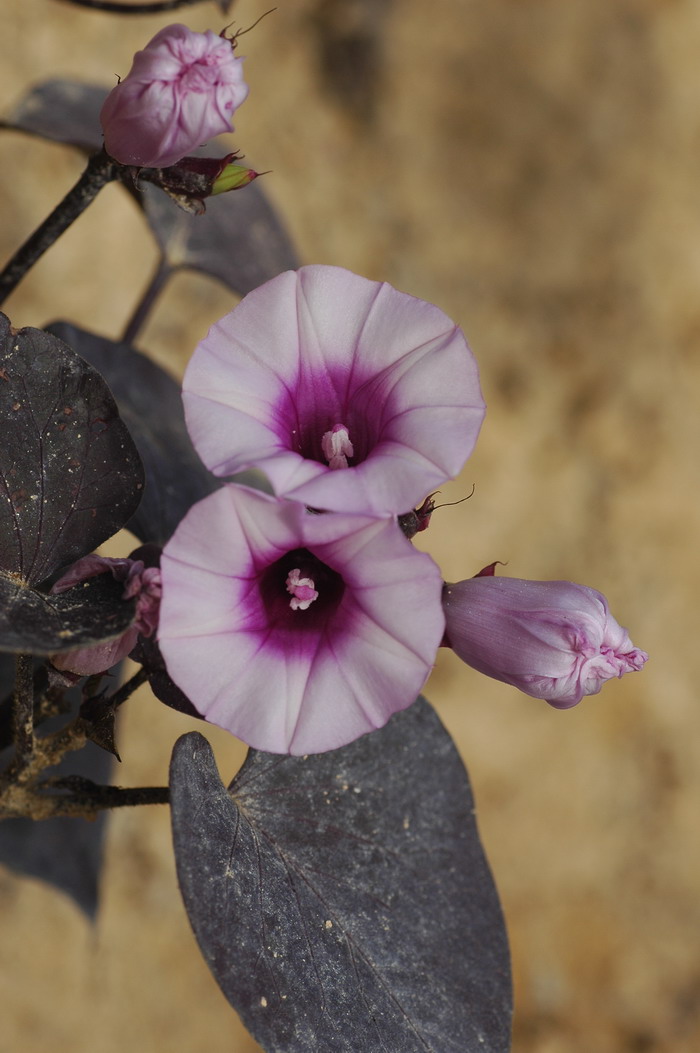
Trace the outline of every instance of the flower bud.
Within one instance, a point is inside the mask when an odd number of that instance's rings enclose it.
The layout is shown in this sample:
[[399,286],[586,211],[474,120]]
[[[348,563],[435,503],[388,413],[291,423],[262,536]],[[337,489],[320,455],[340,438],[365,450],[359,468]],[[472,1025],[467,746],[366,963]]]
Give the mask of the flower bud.
[[139,635],[150,637],[157,628],[161,592],[160,571],[158,567],[145,567],[142,560],[105,558],[92,554],[77,561],[52,587],[51,594],[60,593],[94,576],[111,572],[115,580],[124,582],[123,599],[136,598],[136,613],[134,622],[121,636],[51,656],[53,667],[62,671],[84,676],[105,672],[128,655],[135,646]]
[[108,154],[122,164],[154,168],[170,166],[214,136],[231,130],[231,116],[247,97],[248,88],[243,79],[242,60],[234,55],[232,42],[209,30],[199,34],[180,24],[174,24],[161,30],[142,51],[136,53],[131,70],[107,97],[100,114]]
[[246,186],[258,177],[258,173],[251,169],[245,166],[236,165],[235,163],[228,163],[223,169],[220,174],[215,180],[212,187],[211,194],[213,196]]
[[603,595],[594,589],[564,581],[534,581],[485,575],[444,586],[443,605],[446,618],[446,642],[463,661],[484,674],[511,685],[560,709],[573,707],[586,695],[597,693],[605,681],[642,668],[647,659],[647,654],[633,646],[626,631],[613,618]]

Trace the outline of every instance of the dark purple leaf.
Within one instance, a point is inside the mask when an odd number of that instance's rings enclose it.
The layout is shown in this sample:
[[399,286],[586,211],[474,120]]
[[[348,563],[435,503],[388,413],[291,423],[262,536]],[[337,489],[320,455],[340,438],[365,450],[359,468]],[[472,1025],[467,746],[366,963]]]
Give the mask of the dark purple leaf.
[[85,700],[80,709],[80,717],[85,722],[87,736],[89,740],[112,755],[119,761],[121,760],[116,748],[116,719],[118,710],[115,704],[105,691],[98,695]]
[[242,296],[283,271],[298,268],[299,262],[290,240],[258,181],[239,190],[207,199],[205,214],[194,216],[183,212],[161,190],[144,184],[142,200],[146,215],[168,262],[173,269],[184,267],[201,271],[221,281],[233,291]]
[[508,947],[498,898],[478,836],[467,775],[452,742],[429,705],[421,700],[383,728],[338,751],[298,759],[252,751],[228,791],[222,786],[208,742],[195,731],[179,739],[171,766],[171,801],[178,876],[188,914],[205,959],[228,999],[265,1050],[288,1053],[380,1053],[505,1053],[509,1048],[511,997]]
[[156,697],[171,708],[188,715],[199,719],[203,719],[184,692],[173,682],[168,673],[156,639],[152,637],[147,639],[140,637],[136,646],[129,657],[142,665],[148,675],[148,679],[151,689]]
[[29,584],[43,583],[54,571],[91,551],[122,527],[137,509],[143,490],[143,470],[137,451],[102,376],[54,336],[37,329],[13,330],[5,316],[0,314],[0,566],[0,572]]
[[0,651],[20,652],[45,655],[67,651],[87,644],[117,637],[127,630],[133,622],[136,609],[136,599],[123,600],[124,583],[116,581],[110,574],[102,574],[57,595],[47,594],[18,583],[0,574]]
[[109,89],[104,87],[60,79],[53,79],[36,85],[17,105],[6,119],[0,122],[0,127],[18,130],[40,137],[78,147],[88,153],[101,149],[103,138],[99,118],[100,111]]
[[164,545],[190,506],[222,485],[204,466],[193,449],[185,424],[179,385],[156,364],[127,345],[119,344],[64,323],[50,325],[49,331],[69,343],[80,355],[97,368],[108,383],[116,400],[122,417],[128,426],[144,465],[146,482],[142,502],[127,526],[143,541]]

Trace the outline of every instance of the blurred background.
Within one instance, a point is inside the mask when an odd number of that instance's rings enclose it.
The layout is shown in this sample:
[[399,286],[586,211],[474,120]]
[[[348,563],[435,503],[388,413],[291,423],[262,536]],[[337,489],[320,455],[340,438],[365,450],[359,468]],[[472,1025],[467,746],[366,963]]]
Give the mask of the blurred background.
[[[572,711],[560,712],[473,672],[443,652],[426,691],[456,741],[474,784],[481,832],[503,902],[512,944],[516,999],[514,1047],[518,1053],[693,1053],[700,1048],[700,840],[697,820],[700,783],[696,598],[700,592],[699,522],[700,268],[700,1],[692,0],[278,0],[278,8],[240,41],[251,94],[236,116],[235,143],[265,176],[264,189],[280,211],[304,261],[341,265],[436,303],[462,325],[478,359],[489,412],[477,448],[459,480],[442,489],[446,502],[476,490],[468,503],[438,511],[421,543],[456,581],[498,558],[511,576],[581,581],[605,592],[618,619],[651,657],[644,671],[614,682]],[[63,894],[1,868],[0,1049],[9,1053],[253,1053],[256,1048],[219,992],[197,950],[176,887],[167,808],[113,813],[108,830],[100,917],[93,928]],[[15,326],[41,326],[60,317],[117,339],[156,263],[156,248],[127,193],[113,184],[32,272],[5,307]],[[25,0],[5,7],[0,45],[0,99],[5,112],[38,80],[59,75],[110,86],[129,69],[133,53],[170,20],[197,28],[247,27],[267,10],[267,0],[237,0],[228,18],[207,2],[169,15],[116,17],[49,0]],[[83,159],[69,149],[4,131],[0,137],[1,256],[9,256],[79,176]],[[233,295],[209,279],[184,272],[173,279],[137,343],[177,377],[210,324],[234,305]],[[173,741],[194,722],[161,706],[144,689],[127,704],[119,736],[121,785],[163,784]],[[245,749],[224,733],[207,729],[225,779],[241,764]]]

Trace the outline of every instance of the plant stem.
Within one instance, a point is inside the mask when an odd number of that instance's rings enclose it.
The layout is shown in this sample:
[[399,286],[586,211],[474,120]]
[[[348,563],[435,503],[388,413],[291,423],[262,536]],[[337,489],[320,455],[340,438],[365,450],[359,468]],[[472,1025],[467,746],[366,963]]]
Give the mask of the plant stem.
[[115,709],[128,699],[135,690],[148,680],[148,673],[143,666],[137,672],[109,697],[109,701]]
[[169,803],[169,787],[134,787],[124,788],[113,786],[96,785],[92,789],[82,794],[73,794],[66,798],[52,798],[58,808],[64,801],[76,811],[80,809],[97,811],[101,809]]
[[117,177],[119,166],[103,151],[90,157],[85,170],[76,184],[37,229],[16,252],[0,274],[0,306],[5,301],[27,272],[57,239],[89,205],[103,186]]
[[121,341],[126,344],[132,344],[145,323],[152,308],[158,296],[172,273],[172,268],[162,255],[151,280],[125,328]]
[[15,660],[15,689],[13,707],[13,731],[16,754],[16,762],[19,769],[25,768],[31,760],[34,750],[35,743],[34,730],[34,701],[33,660],[31,655],[25,654],[17,654]]
[[[108,13],[125,14],[151,14],[160,13],[201,2],[201,0],[153,0],[149,3],[127,3],[116,0],[68,0],[75,5]],[[230,5],[231,0],[218,0],[220,8],[226,13]]]
[[[125,788],[95,784],[87,780],[68,777],[47,780],[33,787],[12,786],[7,789],[0,799],[0,819],[20,817],[41,820],[58,817],[80,817],[90,819],[95,818],[100,809],[169,803],[169,787],[133,787]],[[68,787],[72,780],[76,785],[75,791],[63,793],[43,792]]]

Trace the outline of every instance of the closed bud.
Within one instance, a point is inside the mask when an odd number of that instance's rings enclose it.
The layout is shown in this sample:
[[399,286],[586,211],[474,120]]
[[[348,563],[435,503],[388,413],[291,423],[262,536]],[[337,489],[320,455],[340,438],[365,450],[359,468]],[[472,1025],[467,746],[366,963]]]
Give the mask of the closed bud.
[[252,182],[260,174],[249,168],[231,163],[230,162],[223,170],[214,182],[211,191],[212,196],[245,186]]
[[633,646],[627,633],[610,614],[605,596],[593,589],[565,581],[535,581],[483,575],[454,584],[445,584],[443,592],[443,607],[446,618],[446,642],[462,660],[477,670],[561,709],[573,707],[585,696],[597,693],[605,681],[642,668],[647,659],[646,653]]
[[150,168],[162,168],[170,166],[216,135],[231,131],[231,116],[247,97],[248,88],[243,79],[242,59],[235,56],[232,41],[217,35],[210,30],[198,34],[180,23],[163,28],[135,57],[130,72],[110,93],[102,107],[100,118],[105,138],[105,150],[120,164]]
[[124,583],[123,599],[136,599],[135,620],[131,626],[118,637],[92,644],[52,656],[51,660],[54,667],[62,672],[80,677],[103,673],[126,657],[135,647],[139,635],[146,637],[152,636],[157,627],[161,593],[161,577],[159,567],[146,567],[143,561],[129,558],[113,559],[92,554],[78,560],[51,588],[52,594],[63,592],[92,577],[105,573],[111,573],[116,580]]

